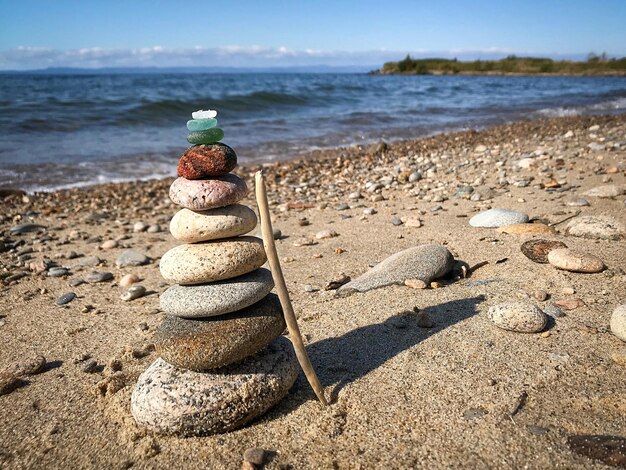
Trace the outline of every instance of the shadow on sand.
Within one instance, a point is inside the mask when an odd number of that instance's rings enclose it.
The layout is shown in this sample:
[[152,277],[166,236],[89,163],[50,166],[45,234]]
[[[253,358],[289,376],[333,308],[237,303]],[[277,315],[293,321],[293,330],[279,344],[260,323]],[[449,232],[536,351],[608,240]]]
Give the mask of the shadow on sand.
[[[485,299],[481,296],[447,302],[422,309],[434,323],[433,328],[422,328],[417,325],[416,312],[392,316],[383,322],[354,329],[341,336],[322,340],[308,346],[307,351],[324,387],[335,385],[329,397],[331,402],[335,402],[340,391],[347,385],[363,377],[400,353],[416,345],[422,341],[452,325],[477,314],[476,306]],[[295,387],[297,391],[287,405],[291,409],[310,399],[316,400],[315,395],[301,373]]]

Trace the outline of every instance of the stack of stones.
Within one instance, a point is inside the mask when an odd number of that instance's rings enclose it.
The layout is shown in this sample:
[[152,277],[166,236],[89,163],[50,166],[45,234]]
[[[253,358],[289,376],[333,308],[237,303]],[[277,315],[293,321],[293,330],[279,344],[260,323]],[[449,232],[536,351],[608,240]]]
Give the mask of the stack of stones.
[[155,431],[188,435],[210,434],[232,430],[259,416],[279,401],[294,383],[299,369],[291,343],[281,335],[286,327],[278,297],[270,292],[274,286],[270,271],[261,267],[267,260],[261,239],[245,235],[257,226],[257,216],[251,208],[237,203],[248,193],[245,181],[230,173],[238,162],[233,148],[218,142],[223,136],[223,131],[216,127],[215,111],[199,111],[187,125],[189,142],[194,144],[180,159],[177,169],[179,176],[170,187],[170,199],[183,208],[171,219],[170,230],[175,238],[184,243],[169,250],[161,259],[160,270],[163,277],[172,284],[160,297],[161,309],[168,314],[155,333],[154,340],[159,358],[141,375],[132,396],[131,411],[136,421]]

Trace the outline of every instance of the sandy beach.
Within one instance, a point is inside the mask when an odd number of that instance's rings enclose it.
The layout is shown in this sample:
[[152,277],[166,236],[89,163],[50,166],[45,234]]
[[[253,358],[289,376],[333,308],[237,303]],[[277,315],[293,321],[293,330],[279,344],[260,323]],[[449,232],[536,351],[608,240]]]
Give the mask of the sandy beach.
[[[570,436],[588,434],[626,437],[626,343],[611,333],[608,322],[615,307],[626,302],[626,245],[623,234],[610,240],[568,235],[567,223],[583,216],[605,216],[626,224],[626,115],[523,121],[477,131],[458,132],[419,139],[314,152],[300,160],[237,168],[235,172],[253,187],[254,173],[262,167],[268,180],[274,227],[283,233],[276,243],[293,303],[312,360],[332,404],[323,409],[301,373],[289,395],[263,417],[241,429],[221,435],[187,438],[154,434],[137,426],[130,413],[130,395],[139,375],[157,358],[151,339],[165,315],[159,309],[159,294],[168,287],[159,274],[159,258],[177,242],[168,233],[168,223],[178,208],[167,198],[171,179],[104,185],[32,195],[17,194],[0,199],[0,369],[27,362],[37,354],[46,358],[44,370],[24,378],[0,398],[0,468],[240,468],[247,448],[264,448],[267,469],[350,468],[536,468],[601,469],[608,465],[576,453],[567,442]],[[479,266],[465,277],[452,276],[424,289],[394,286],[338,298],[328,284],[345,276],[356,278],[378,262],[403,249],[426,243],[444,244],[467,267]],[[601,258],[608,268],[597,274],[573,273],[531,261],[519,249],[531,237],[469,226],[468,219],[482,210],[497,207],[525,212],[535,221],[553,224],[554,234],[540,236]],[[544,309],[557,303],[563,312],[540,333],[526,334],[499,329],[486,315],[490,306],[523,299]],[[129,302],[119,298],[127,289],[118,284],[127,273],[139,276],[148,294]],[[151,259],[145,266],[119,267],[115,260],[127,249],[137,250]],[[112,273],[110,281],[78,283],[93,271]],[[426,313],[433,327],[418,327],[413,310]],[[77,297],[64,305],[57,305],[58,298],[73,291]],[[14,228],[26,223],[41,225],[23,233]],[[315,238],[323,230],[336,231],[337,237]],[[256,208],[252,193],[242,202]],[[583,194],[597,187],[602,197]],[[536,300],[537,291],[548,293],[546,300]],[[570,204],[583,197],[589,205]]]

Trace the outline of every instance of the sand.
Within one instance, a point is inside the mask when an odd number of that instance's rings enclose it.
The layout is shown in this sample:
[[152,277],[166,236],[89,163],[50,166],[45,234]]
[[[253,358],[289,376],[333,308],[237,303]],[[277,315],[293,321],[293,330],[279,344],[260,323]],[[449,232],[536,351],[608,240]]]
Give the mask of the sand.
[[[0,398],[0,468],[240,468],[245,450],[256,446],[267,450],[267,468],[607,468],[603,463],[576,454],[567,446],[567,436],[581,434],[626,435],[626,366],[611,359],[626,346],[609,331],[609,317],[615,306],[626,302],[626,242],[575,238],[562,232],[567,222],[556,225],[557,235],[547,237],[600,257],[609,268],[598,274],[570,273],[528,260],[519,249],[527,237],[468,226],[468,219],[480,210],[492,207],[512,208],[553,224],[576,213],[610,216],[624,222],[626,195],[605,199],[588,196],[589,207],[571,207],[566,204],[597,185],[625,185],[626,115],[531,121],[410,141],[316,152],[300,161],[265,165],[275,226],[285,235],[276,245],[309,353],[332,404],[322,409],[301,373],[289,395],[261,419],[242,429],[222,435],[192,438],[156,435],[139,428],[130,415],[130,396],[137,376],[157,358],[150,341],[164,314],[158,311],[158,294],[167,288],[158,271],[158,258],[177,243],[165,230],[176,209],[167,199],[170,180],[108,185],[0,199],[0,226],[5,244],[24,239],[24,244],[0,255],[0,369],[35,353],[47,357],[46,371],[25,378],[20,387]],[[465,279],[440,281],[440,288],[414,289],[398,285],[338,299],[323,286],[344,274],[355,277],[394,252],[422,243],[441,243],[469,266],[489,261]],[[542,334],[520,334],[496,328],[486,312],[495,303],[528,299],[542,308],[556,300],[578,298],[583,304],[550,323]],[[55,278],[29,271],[29,264],[47,258],[69,267],[82,260],[57,258],[73,250],[86,256],[97,255],[106,263],[95,268],[72,268],[70,277]],[[119,300],[125,289],[116,285],[127,272],[141,277],[149,295],[130,302]],[[114,260],[128,246],[154,259],[150,265],[119,269]],[[68,282],[93,270],[113,272],[114,281],[69,287]],[[479,201],[454,196],[458,185],[473,185],[475,192],[493,190],[493,197]],[[10,236],[7,229],[25,221],[47,226],[47,232]],[[294,246],[294,242],[330,228],[340,235],[305,246]],[[414,315],[401,316],[416,307],[434,322],[434,328],[418,328]],[[162,226],[162,233],[133,232],[137,221]],[[421,219],[421,228],[392,224],[392,218]],[[64,307],[55,304],[56,298],[71,290],[79,296]],[[234,170],[252,186],[254,166]],[[533,165],[525,170],[515,162],[534,153]],[[551,296],[546,302],[535,301],[532,294],[541,288]],[[408,176],[418,167],[425,179],[408,184]],[[92,374],[82,371],[89,357],[99,365]],[[373,194],[364,187],[369,179],[383,185]],[[100,249],[101,243],[118,238],[118,248]],[[29,272],[18,280],[8,277],[18,272]],[[359,191],[363,198],[350,200],[350,193]],[[363,216],[369,206],[378,213]],[[353,207],[337,211],[341,202]],[[398,183],[382,180],[393,176]],[[255,206],[250,197],[242,202]]]

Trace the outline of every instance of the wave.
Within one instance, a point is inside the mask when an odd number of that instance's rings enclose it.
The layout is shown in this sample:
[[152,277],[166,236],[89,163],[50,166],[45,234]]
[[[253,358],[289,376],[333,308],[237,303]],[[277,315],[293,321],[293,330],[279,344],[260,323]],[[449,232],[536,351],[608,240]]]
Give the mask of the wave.
[[567,117],[578,116],[588,114],[615,113],[626,112],[626,97],[619,97],[614,99],[597,103],[575,106],[563,106],[544,108],[537,111],[535,113],[542,117]]
[[197,108],[199,103],[206,103],[213,109],[219,109],[221,113],[265,111],[277,107],[307,106],[312,103],[310,97],[285,93],[266,91],[258,91],[247,94],[228,95],[221,98],[206,97],[184,100],[160,100],[141,104],[130,109],[126,113],[126,122],[138,122],[145,123],[146,119],[159,115],[165,115],[174,113],[189,114],[189,110]]

